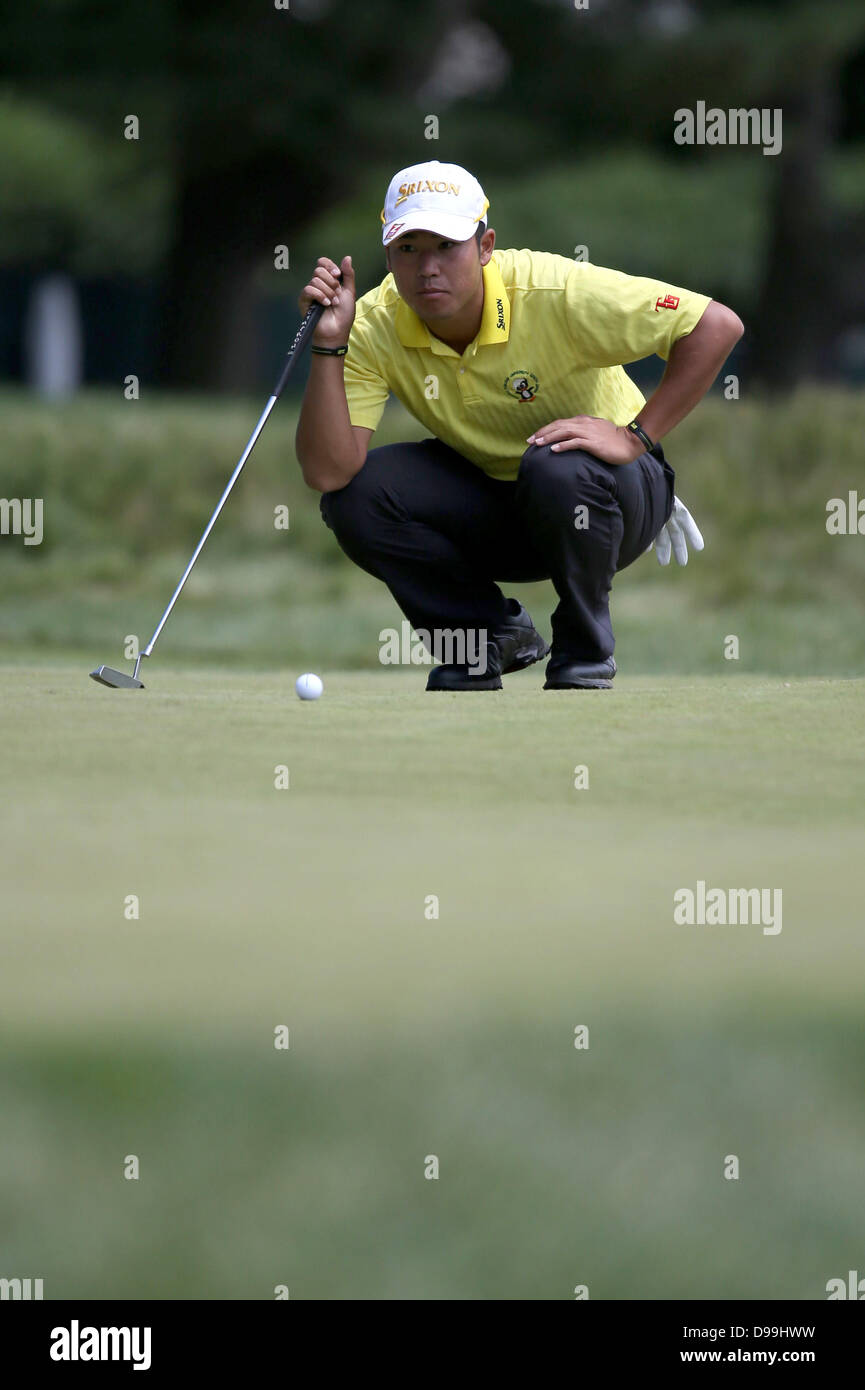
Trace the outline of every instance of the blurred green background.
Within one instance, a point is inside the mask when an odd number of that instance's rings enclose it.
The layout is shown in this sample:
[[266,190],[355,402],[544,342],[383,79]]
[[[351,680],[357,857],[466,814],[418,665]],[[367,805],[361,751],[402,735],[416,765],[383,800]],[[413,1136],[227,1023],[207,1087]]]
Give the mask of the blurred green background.
[[[43,544],[0,535],[0,739],[3,914],[0,935],[0,1278],[43,1278],[50,1298],[266,1298],[286,1283],[293,1299],[567,1299],[584,1283],[593,1299],[822,1299],[827,1281],[863,1264],[861,950],[865,557],[862,536],[826,533],[827,502],[861,489],[865,406],[865,15],[859,2],[610,0],[578,12],[568,0],[292,1],[289,12],[227,0],[158,0],[144,8],[91,0],[39,0],[5,15],[0,68],[0,496],[44,499]],[[97,662],[123,666],[126,637],[148,638],[251,431],[297,323],[297,297],[318,255],[353,255],[362,292],[384,276],[378,214],[393,171],[429,157],[466,164],[485,184],[499,246],[528,246],[669,280],[730,303],[747,327],[716,388],[664,444],[707,545],[683,570],[646,555],[617,579],[612,601],[620,672],[611,696],[543,694],[537,666],[485,701],[424,694],[425,668],[381,668],[378,633],[402,620],[386,590],[344,558],[301,477],[292,449],[303,373],[276,409],[133,696],[87,681]],[[784,929],[675,927],[671,895],[696,883],[783,888]],[[676,145],[673,113],[697,105],[783,111],[783,149]],[[513,587],[546,635],[555,595],[546,583]],[[374,443],[423,437],[420,428],[392,401]],[[304,669],[324,676],[324,700],[301,705],[291,687]],[[658,359],[627,368],[648,395],[664,368]],[[140,1157],[140,1181],[123,1181],[125,1155]],[[728,1153],[742,1162],[738,1183],[721,1177]],[[439,1182],[422,1177],[427,1154],[441,1159]],[[576,1025],[589,1025],[590,1050],[573,1049]],[[140,895],[140,920],[123,917],[126,895]],[[290,1050],[273,1049],[276,1025],[290,1027]],[[290,767],[291,790],[273,789],[279,765]]]

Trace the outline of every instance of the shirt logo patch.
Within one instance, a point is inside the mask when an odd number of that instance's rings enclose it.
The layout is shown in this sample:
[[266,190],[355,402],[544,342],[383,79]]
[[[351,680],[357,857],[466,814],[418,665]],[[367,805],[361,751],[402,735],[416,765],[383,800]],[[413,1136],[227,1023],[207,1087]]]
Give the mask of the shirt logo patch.
[[511,373],[503,383],[504,389],[508,395],[523,403],[534,401],[539,389],[539,382],[537,377],[533,374],[524,370],[520,370]]
[[497,299],[496,302],[497,313],[496,328],[500,330],[504,330],[505,324],[503,302],[501,299]]
[[662,309],[677,309],[679,305],[679,297],[669,294],[662,298],[658,298],[654,307],[656,312]]

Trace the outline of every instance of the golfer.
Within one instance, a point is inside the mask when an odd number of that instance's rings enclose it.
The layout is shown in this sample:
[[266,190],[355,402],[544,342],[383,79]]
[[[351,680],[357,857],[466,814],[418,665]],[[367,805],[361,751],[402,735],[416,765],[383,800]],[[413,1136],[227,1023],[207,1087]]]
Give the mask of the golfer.
[[[700,402],[744,329],[735,312],[708,297],[679,287],[543,252],[495,249],[495,232],[487,223],[488,200],[476,179],[461,166],[431,161],[398,171],[389,185],[381,217],[388,275],[357,302],[351,257],[320,259],[299,300],[302,313],[315,301],[326,305],[313,337],[312,362],[295,440],[305,483],[321,493],[321,514],[349,559],[385,584],[415,632],[431,634],[431,652],[441,661],[442,635],[464,637],[463,656],[482,632],[486,661],[451,660],[430,670],[427,690],[501,690],[501,676],[549,656],[544,690],[610,688],[616,669],[609,602],[612,579],[657,541],[658,559],[687,561],[686,537],[701,549],[700,533],[674,493],[674,473],[659,442]],[[551,580],[558,596],[549,648],[520,604],[505,597],[498,583]],[[390,392],[430,431],[428,439],[369,449]],[[656,353],[668,363],[662,381],[647,402],[622,366]]]

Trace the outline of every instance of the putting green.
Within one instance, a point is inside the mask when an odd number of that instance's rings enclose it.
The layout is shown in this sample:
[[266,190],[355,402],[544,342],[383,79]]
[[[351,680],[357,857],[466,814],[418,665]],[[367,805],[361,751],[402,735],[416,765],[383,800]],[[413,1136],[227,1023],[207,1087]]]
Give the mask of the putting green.
[[[506,679],[503,693],[425,694],[425,671],[323,672],[325,697],[309,704],[294,697],[295,675],[144,666],[145,692],[110,691],[87,680],[87,658],[0,667],[4,834],[1,1100],[9,1120],[0,1159],[7,1211],[4,1271],[45,1278],[45,1297],[268,1297],[284,1282],[294,1298],[569,1298],[584,1283],[593,1298],[818,1298],[860,1258],[865,1227],[861,1015],[861,807],[865,802],[865,681],[618,678],[614,692],[542,692],[542,666]],[[697,886],[782,890],[783,926],[676,924],[673,893]],[[125,1155],[139,1155],[141,1180],[123,1180]],[[740,1179],[723,1179],[725,1156],[738,1156]],[[426,1156],[439,1156],[440,1179],[424,1179]],[[288,1051],[273,1048],[278,1025],[290,1028]],[[589,1027],[589,1049],[573,1047],[578,1025]]]

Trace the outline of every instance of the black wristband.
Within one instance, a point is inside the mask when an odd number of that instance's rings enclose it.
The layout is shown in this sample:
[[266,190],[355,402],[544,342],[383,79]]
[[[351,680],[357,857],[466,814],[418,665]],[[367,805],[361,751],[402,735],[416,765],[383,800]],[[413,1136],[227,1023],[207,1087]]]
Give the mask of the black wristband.
[[348,346],[346,345],[334,348],[325,347],[313,345],[311,349],[312,353],[319,355],[343,356],[347,354],[348,350]]
[[639,438],[646,448],[646,451],[651,452],[656,446],[654,440],[653,442],[635,419],[625,427]]

